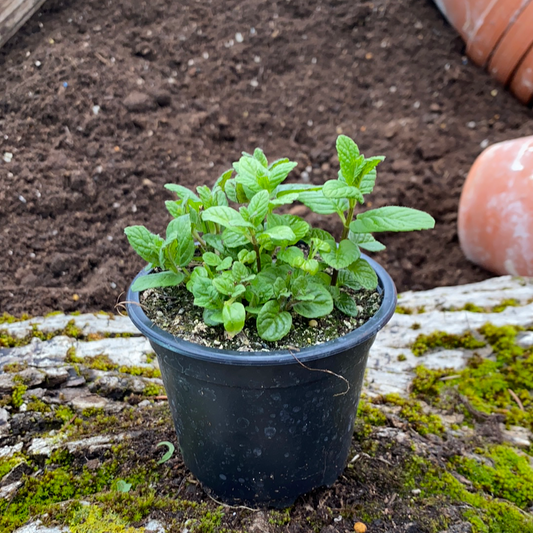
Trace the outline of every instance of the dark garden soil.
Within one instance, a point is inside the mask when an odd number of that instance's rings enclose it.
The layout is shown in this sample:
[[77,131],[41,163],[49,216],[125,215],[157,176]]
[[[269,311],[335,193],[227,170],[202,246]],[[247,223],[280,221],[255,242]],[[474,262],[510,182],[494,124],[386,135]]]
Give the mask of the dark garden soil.
[[[389,248],[378,257],[402,290],[472,282],[491,276],[466,261],[459,248],[456,229],[458,199],[466,173],[484,144],[528,134],[531,112],[463,57],[463,44],[429,0],[377,0],[372,3],[348,0],[221,1],[91,0],[84,2],[49,2],[0,52],[0,312],[40,314],[52,310],[110,310],[143,263],[128,247],[122,228],[140,222],[161,233],[169,219],[162,202],[172,197],[162,186],[169,181],[191,186],[213,182],[241,153],[260,145],[269,157],[289,156],[299,163],[292,180],[319,183],[336,176],[335,138],[340,131],[355,138],[365,155],[386,154],[371,205],[400,204],[427,210],[438,220],[435,231],[382,237]],[[338,233],[338,223],[309,216],[311,221]],[[295,212],[307,216],[306,209],[296,205]]]

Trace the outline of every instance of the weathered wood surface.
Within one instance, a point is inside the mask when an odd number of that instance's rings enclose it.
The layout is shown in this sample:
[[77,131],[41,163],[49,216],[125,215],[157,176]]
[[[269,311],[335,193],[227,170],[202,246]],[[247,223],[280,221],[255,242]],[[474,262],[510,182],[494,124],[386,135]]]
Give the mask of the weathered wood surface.
[[39,8],[44,4],[45,0],[0,0],[0,47],[2,47]]

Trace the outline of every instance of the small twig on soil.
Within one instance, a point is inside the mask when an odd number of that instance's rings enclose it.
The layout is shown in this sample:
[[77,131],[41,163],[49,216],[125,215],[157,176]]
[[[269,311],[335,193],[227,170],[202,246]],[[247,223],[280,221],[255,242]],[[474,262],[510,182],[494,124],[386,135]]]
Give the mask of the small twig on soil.
[[73,423],[77,417],[77,414],[73,416],[61,429],[65,429]]
[[109,67],[113,64],[98,52],[94,52],[95,57],[101,62],[105,65]]
[[519,407],[521,411],[525,411],[524,407],[520,399],[512,389],[508,389],[508,391],[514,400],[515,400]]
[[336,373],[326,369],[314,369],[307,366],[300,361],[294,354],[292,350],[297,350],[297,348],[289,347],[288,351],[297,362],[299,364],[304,368],[310,371],[326,373],[334,376],[340,379],[345,382],[347,387],[346,390],[340,393],[334,394],[334,397],[344,395],[348,393],[351,387],[349,381],[344,377]]
[[235,506],[227,504],[224,503],[219,501],[210,495],[209,493],[205,492],[206,495],[217,504],[227,508],[234,509],[243,509],[248,510],[254,512],[258,512],[262,510],[260,509],[255,509],[242,505],[235,505]]
[[121,311],[127,308],[125,304],[137,305],[143,309],[143,311],[147,311],[147,308],[138,302],[130,301],[121,301],[123,302],[118,302],[114,305],[115,309],[119,315],[124,317],[128,315],[127,314],[123,314]]
[[166,395],[162,395],[160,396],[156,396],[155,395],[154,400],[163,400],[168,401],[168,397]]
[[440,377],[440,381],[446,381],[460,378],[462,376],[458,375],[452,375],[450,376],[445,376],[441,378]]

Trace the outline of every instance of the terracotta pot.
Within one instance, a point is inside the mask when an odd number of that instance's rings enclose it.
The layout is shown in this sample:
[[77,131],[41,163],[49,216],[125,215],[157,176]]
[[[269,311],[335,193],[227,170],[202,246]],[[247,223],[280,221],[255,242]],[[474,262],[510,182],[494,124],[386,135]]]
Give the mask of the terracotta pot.
[[496,144],[486,149],[474,163],[465,182],[460,201],[458,222],[459,238],[462,249],[469,260],[499,275],[509,274],[527,276],[533,276],[533,135]]
[[527,104],[533,100],[533,49],[532,47],[523,59],[512,79],[510,87],[512,91],[522,103]]
[[498,44],[495,48],[489,63],[489,72],[498,80],[503,84],[507,84],[510,80],[511,76],[533,44],[533,2],[530,2],[518,16],[513,25],[507,30]]
[[467,55],[478,65],[485,66],[487,60],[499,41],[513,24],[524,9],[530,2],[530,0],[435,0],[437,5],[448,20],[457,30],[466,42]]

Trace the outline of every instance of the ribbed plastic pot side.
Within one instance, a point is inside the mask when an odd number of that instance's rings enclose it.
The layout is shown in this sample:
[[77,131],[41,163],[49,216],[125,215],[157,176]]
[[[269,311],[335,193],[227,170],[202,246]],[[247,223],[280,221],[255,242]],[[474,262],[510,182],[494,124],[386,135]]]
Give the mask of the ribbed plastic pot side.
[[226,351],[198,345],[177,338],[155,326],[146,316],[139,305],[139,294],[128,291],[127,308],[131,320],[149,340],[158,358],[181,451],[186,465],[208,491],[226,503],[279,508],[291,505],[297,497],[315,488],[333,484],[346,466],[369,350],[378,332],[390,319],[396,307],[396,290],[388,273],[373,260],[366,258],[377,273],[383,298],[380,309],[367,323],[341,338],[297,351],[251,352]]

